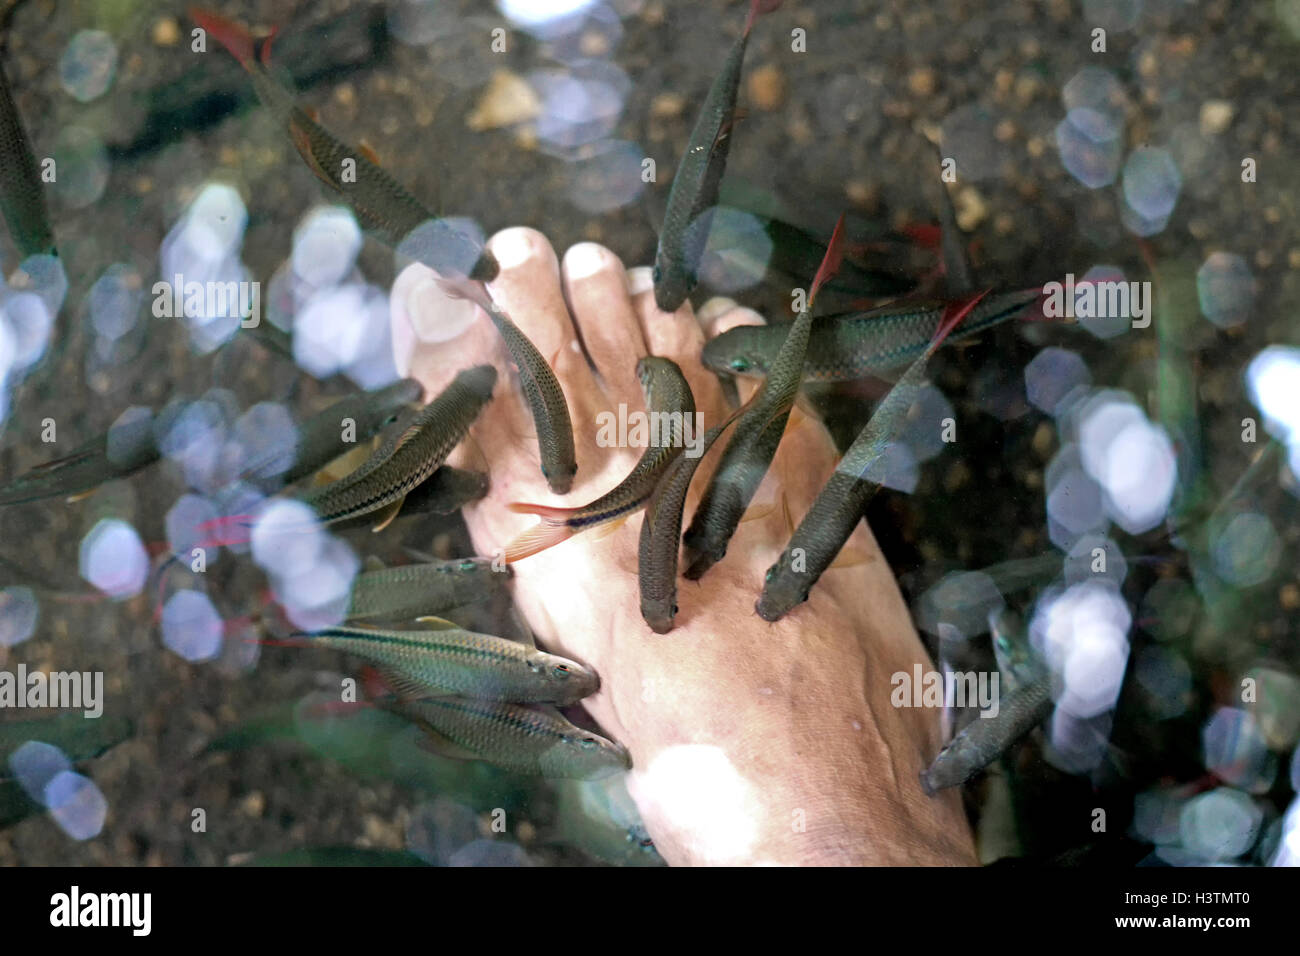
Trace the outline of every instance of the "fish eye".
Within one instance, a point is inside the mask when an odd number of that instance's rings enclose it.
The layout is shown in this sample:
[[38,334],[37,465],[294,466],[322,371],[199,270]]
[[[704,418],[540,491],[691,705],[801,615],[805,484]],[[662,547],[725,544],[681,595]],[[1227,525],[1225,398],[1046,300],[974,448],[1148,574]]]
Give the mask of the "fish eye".
[[652,279],[655,284],[660,283],[662,276],[662,271],[659,265],[656,264],[653,268],[652,273]]
[[770,582],[775,575],[775,567],[770,567],[765,573],[764,578],[765,582]]
[[674,603],[672,607],[672,614],[675,615],[679,612],[679,610],[678,606]]
[[463,571],[467,571],[472,570],[476,566],[474,561],[468,560],[460,562],[459,569]]
[[737,356],[730,361],[729,365],[732,370],[739,372],[748,371],[752,364],[746,358]]
[[588,736],[581,741],[581,745],[584,749],[591,750],[596,749],[599,745],[597,739]]
[[568,678],[571,674],[571,669],[566,665],[562,664],[558,664],[553,667],[553,675],[559,678]]

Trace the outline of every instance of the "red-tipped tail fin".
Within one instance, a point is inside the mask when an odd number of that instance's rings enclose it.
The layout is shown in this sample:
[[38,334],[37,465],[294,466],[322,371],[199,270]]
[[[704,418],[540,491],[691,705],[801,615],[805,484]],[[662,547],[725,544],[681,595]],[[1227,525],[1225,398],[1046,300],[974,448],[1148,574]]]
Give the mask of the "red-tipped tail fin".
[[543,551],[572,537],[577,531],[567,522],[573,513],[572,509],[515,502],[509,505],[509,510],[519,513],[534,514],[543,520],[516,537],[505,550],[504,559],[507,564]]
[[256,61],[255,42],[251,32],[241,24],[199,7],[193,7],[188,11],[192,20],[213,37],[247,69],[251,71]]
[[814,278],[809,295],[808,308],[810,310],[821,287],[837,273],[843,261],[844,245],[844,216],[842,212],[838,219],[822,261]]
[[746,36],[751,32],[753,25],[757,18],[773,11],[781,5],[782,0],[751,0],[744,30]]
[[277,35],[279,30],[278,26],[274,26],[268,35],[262,43],[259,53],[259,58],[263,66],[269,68],[271,55],[272,44]]
[[931,352],[938,347],[955,328],[991,290],[986,289],[947,304],[939,324],[928,348]]

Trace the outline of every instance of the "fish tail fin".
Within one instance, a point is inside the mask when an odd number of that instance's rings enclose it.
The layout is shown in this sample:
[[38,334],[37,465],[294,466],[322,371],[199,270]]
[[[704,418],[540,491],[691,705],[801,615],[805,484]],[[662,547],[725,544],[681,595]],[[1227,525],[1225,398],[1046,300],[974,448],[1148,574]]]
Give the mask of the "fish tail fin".
[[808,302],[808,308],[810,311],[820,288],[836,274],[842,264],[844,249],[844,214],[840,213],[822,261],[818,269],[811,286]]
[[936,349],[958,325],[991,290],[985,289],[949,303],[945,308],[943,315],[929,347],[930,352]]
[[272,44],[279,31],[278,25],[272,27],[271,31],[262,43],[259,53],[259,59],[263,67],[270,69],[270,64]]
[[754,22],[761,16],[777,9],[781,4],[782,0],[751,0],[744,30],[746,36],[751,32]]
[[[251,33],[245,26],[206,9],[198,7],[190,7],[189,14],[192,20],[213,37],[246,69],[252,72],[256,64],[255,41]],[[269,40],[264,49],[269,56]]]
[[566,522],[572,513],[572,509],[515,502],[508,505],[510,511],[536,515],[542,520],[519,535],[506,547],[503,560],[508,564],[540,552],[560,543],[573,536],[576,531]]

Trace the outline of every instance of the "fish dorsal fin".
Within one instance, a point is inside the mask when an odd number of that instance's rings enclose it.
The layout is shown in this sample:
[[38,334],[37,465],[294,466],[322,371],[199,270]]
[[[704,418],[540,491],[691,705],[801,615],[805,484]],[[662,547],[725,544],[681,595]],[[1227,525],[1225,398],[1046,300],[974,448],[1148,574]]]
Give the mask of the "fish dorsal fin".
[[459,626],[452,622],[445,619],[434,616],[422,616],[415,619],[417,623],[425,625],[425,630],[438,631],[453,629],[459,629]]
[[[314,153],[310,135],[296,117],[291,117],[289,124],[289,131],[296,148],[313,173],[326,184],[337,189],[336,181],[319,163]],[[300,109],[303,118],[314,122],[306,112]]]
[[377,166],[381,165],[381,161],[375,149],[363,138],[359,141],[358,146],[359,150],[364,157],[372,163]]
[[363,564],[363,568],[367,571],[377,571],[387,569],[385,564],[378,556],[370,555],[365,558]]

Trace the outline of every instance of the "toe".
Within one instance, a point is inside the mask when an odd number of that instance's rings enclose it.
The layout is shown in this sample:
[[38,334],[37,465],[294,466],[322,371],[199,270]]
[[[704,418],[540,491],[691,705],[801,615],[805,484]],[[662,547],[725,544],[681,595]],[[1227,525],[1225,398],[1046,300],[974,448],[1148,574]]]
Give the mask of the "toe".
[[717,377],[701,365],[699,358],[706,338],[688,302],[672,314],[661,311],[655,302],[652,277],[650,268],[640,267],[628,271],[627,284],[649,353],[674,360],[682,370],[692,390],[697,409],[704,413],[706,424],[711,426],[725,416],[727,408]]
[[628,294],[625,268],[616,255],[598,244],[586,242],[571,247],[565,255],[562,268],[565,292],[584,348],[605,386],[606,393],[612,400],[636,403],[641,393],[636,373],[636,362],[648,352]]

